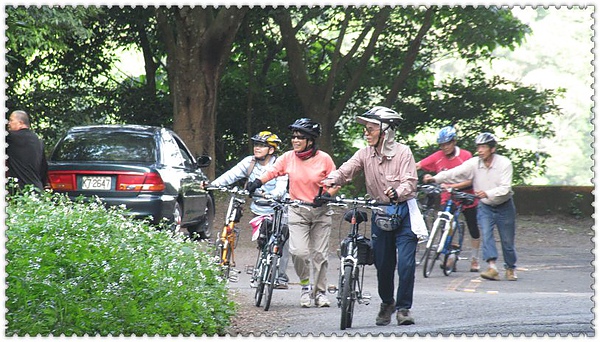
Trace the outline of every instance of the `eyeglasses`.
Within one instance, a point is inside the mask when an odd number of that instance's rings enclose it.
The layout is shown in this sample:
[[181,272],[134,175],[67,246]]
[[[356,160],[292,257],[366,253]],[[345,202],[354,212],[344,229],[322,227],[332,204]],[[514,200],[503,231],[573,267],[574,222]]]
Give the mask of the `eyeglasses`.
[[256,147],[265,148],[270,146],[268,144],[260,143],[255,143],[254,142],[253,147]]
[[306,136],[302,135],[292,135],[291,139],[306,140],[307,138]]
[[363,133],[365,133],[369,135],[373,134],[373,132],[380,131],[380,129],[379,128],[375,129],[370,127],[364,127],[363,129]]

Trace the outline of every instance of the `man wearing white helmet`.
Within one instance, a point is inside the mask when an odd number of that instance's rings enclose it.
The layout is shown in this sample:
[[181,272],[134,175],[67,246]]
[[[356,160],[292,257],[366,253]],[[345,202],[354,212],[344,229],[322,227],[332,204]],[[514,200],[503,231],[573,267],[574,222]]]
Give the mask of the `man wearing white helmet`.
[[483,241],[482,255],[484,260],[488,263],[488,269],[480,274],[482,278],[490,280],[500,280],[496,262],[498,254],[493,233],[494,226],[497,227],[501,243],[504,261],[506,279],[510,281],[517,281],[517,276],[515,271],[517,258],[515,246],[515,237],[516,227],[515,223],[516,211],[513,200],[512,181],[513,168],[510,160],[503,156],[496,154],[497,139],[493,134],[485,132],[478,135],[475,140],[478,157],[473,158],[450,170],[440,172],[436,176],[424,175],[423,182],[458,182],[471,179],[475,193],[480,199],[477,211],[477,219],[481,229]]
[[[417,170],[421,169],[427,172],[433,172],[438,173],[455,167],[472,158],[472,153],[457,146],[457,134],[456,129],[452,126],[448,126],[441,129],[438,134],[437,141],[440,149],[434,153],[424,158],[416,164]],[[478,200],[471,204],[465,204],[462,208],[462,212],[465,218],[471,238],[471,251],[472,249],[470,272],[479,272],[479,261],[480,233],[477,221],[477,210]],[[472,181],[467,180],[459,183],[443,183],[441,187],[450,188],[473,194]],[[441,193],[441,207],[443,208],[451,196],[448,192]],[[452,263],[446,267],[456,267],[456,263]],[[455,253],[450,255],[455,257]]]
[[[391,202],[386,211],[399,217],[399,225],[378,225],[377,215],[373,215],[371,221],[371,237],[374,249],[378,283],[378,292],[382,302],[376,320],[376,325],[389,325],[392,314],[397,311],[397,325],[406,325],[415,324],[410,312],[412,306],[415,277],[415,254],[419,236],[427,236],[427,231],[415,199],[417,188],[417,174],[414,157],[409,147],[394,140],[396,128],[402,119],[401,115],[389,108],[377,106],[357,118],[357,122],[364,125],[364,134],[368,146],[359,150],[337,170],[329,174],[323,183],[330,186],[347,184],[361,171],[365,174],[367,193],[380,202]],[[398,274],[398,288],[394,291],[394,274],[397,267]]]

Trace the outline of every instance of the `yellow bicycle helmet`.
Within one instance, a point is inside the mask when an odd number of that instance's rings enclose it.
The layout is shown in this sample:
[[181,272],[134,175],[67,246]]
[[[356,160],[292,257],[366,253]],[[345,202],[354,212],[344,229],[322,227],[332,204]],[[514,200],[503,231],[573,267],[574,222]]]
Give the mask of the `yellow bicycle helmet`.
[[281,142],[277,135],[269,131],[262,131],[254,136],[250,139],[254,142],[266,144],[271,146],[277,151]]

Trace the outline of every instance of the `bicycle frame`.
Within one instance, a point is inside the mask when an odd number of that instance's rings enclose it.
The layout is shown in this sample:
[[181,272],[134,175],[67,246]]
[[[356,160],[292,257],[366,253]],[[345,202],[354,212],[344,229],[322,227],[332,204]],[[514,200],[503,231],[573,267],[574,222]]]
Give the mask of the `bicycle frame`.
[[[459,216],[462,211],[463,201],[473,201],[476,196],[448,188],[448,190],[451,194],[443,210],[438,212],[436,220],[434,222],[429,241],[428,240],[424,258],[423,274],[426,278],[430,275],[436,260],[443,254],[444,258],[442,267],[445,275],[451,274],[453,270],[447,266],[449,255],[456,254],[456,262],[461,251],[464,235],[464,228],[459,221]],[[459,231],[458,249],[453,249],[452,244],[456,231]],[[441,238],[436,238],[441,232]]]
[[255,304],[258,308],[261,304],[263,295],[265,295],[265,303],[264,310],[268,311],[270,307],[273,291],[276,281],[279,276],[280,259],[282,255],[284,246],[288,239],[284,235],[284,217],[286,206],[290,205],[297,206],[304,206],[300,201],[294,201],[287,199],[276,199],[267,195],[261,195],[262,199],[255,202],[260,205],[269,205],[273,208],[274,212],[270,217],[271,219],[269,232],[266,243],[259,252],[257,259],[256,265],[251,273],[253,278],[256,282]]
[[241,190],[237,187],[230,188],[224,187],[207,187],[208,191],[216,190],[231,193],[228,208],[226,213],[222,230],[216,242],[218,264],[222,269],[224,277],[230,281],[234,282],[238,281],[237,273],[241,271],[236,271],[231,274],[231,269],[236,266],[235,261],[235,250],[239,236],[239,230],[236,225],[240,220],[243,214],[243,206],[246,202],[241,196],[249,194],[246,190]]
[[338,306],[341,310],[340,329],[343,330],[352,326],[352,322],[355,302],[362,304],[369,305],[371,296],[370,293],[363,292],[364,276],[364,264],[359,264],[358,255],[358,241],[360,237],[360,223],[368,221],[366,212],[360,211],[358,207],[363,207],[368,209],[384,211],[377,205],[388,205],[364,198],[346,199],[342,197],[322,199],[329,201],[328,205],[344,207],[351,206],[344,216],[344,219],[351,224],[350,230],[346,238],[341,242],[340,249],[340,267],[337,288],[330,286],[328,292],[333,293],[337,292],[336,298]]
[[[439,195],[441,192],[441,188],[434,187],[426,185],[418,185],[419,199],[418,197],[417,203],[421,212],[429,237],[431,234],[434,222],[437,216],[437,208],[439,205]],[[428,239],[419,239],[415,255],[415,264],[418,266],[424,261]]]

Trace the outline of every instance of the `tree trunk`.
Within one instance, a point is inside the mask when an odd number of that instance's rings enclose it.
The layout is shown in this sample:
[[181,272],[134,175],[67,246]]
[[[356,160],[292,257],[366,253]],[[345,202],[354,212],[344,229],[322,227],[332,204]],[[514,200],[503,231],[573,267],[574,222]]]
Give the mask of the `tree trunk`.
[[[373,55],[378,37],[384,29],[392,8],[386,6],[382,8],[375,18],[372,26],[365,26],[362,32],[353,42],[353,46],[345,56],[340,53],[345,34],[345,23],[336,39],[337,43],[329,71],[327,73],[326,81],[315,83],[309,77],[306,64],[303,58],[302,47],[296,36],[299,27],[294,27],[289,12],[285,11],[280,11],[275,14],[274,18],[281,30],[282,41],[285,48],[292,80],[307,116],[320,123],[322,127],[322,134],[318,144],[321,149],[333,155],[332,140],[335,125],[354,92],[360,85],[360,80],[366,69],[368,61]],[[352,76],[346,84],[341,86],[343,95],[334,102],[332,97],[341,73],[346,72],[345,68],[350,59],[358,59],[358,64],[352,71]],[[361,44],[367,44],[362,52],[357,52]]]
[[[173,123],[173,130],[184,140],[195,156],[206,154],[215,159],[215,141],[217,92],[223,67],[230,55],[233,40],[244,16],[249,8],[225,7],[214,8],[187,7],[160,8],[157,12],[157,20],[160,33],[167,50],[167,69],[174,110]],[[215,175],[215,166],[213,162],[206,172],[211,180]]]

